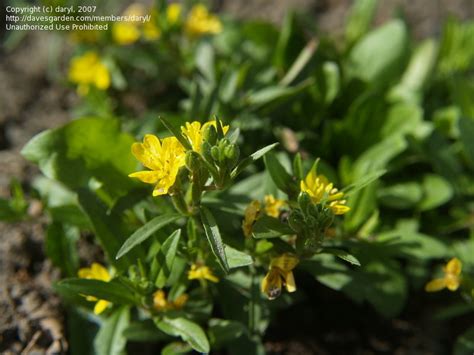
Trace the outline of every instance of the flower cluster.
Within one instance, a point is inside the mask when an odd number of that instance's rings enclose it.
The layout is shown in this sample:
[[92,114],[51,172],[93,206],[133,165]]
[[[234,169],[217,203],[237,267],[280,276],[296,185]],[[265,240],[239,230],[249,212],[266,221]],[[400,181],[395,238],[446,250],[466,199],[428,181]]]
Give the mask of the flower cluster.
[[209,13],[205,6],[201,4],[198,4],[193,7],[190,12],[186,21],[185,26],[185,30],[188,35],[193,36],[201,36],[207,34],[216,34],[222,32],[222,25],[220,21],[216,16]]
[[188,279],[191,280],[207,280],[216,283],[220,280],[214,275],[209,267],[204,265],[193,264],[190,269],[188,273]]
[[78,85],[78,93],[81,95],[86,95],[89,91],[90,87],[93,86],[100,90],[105,90],[109,88],[110,84],[110,74],[108,69],[95,51],[89,51],[80,56],[73,58],[70,65],[68,77],[70,81]]
[[[157,137],[148,133],[144,138],[142,143],[134,143],[132,146],[132,153],[144,166],[150,170],[136,172],[128,175],[133,178],[137,178],[143,182],[155,185],[153,196],[157,196],[169,194],[171,189],[175,184],[179,169],[185,165],[186,161],[186,150],[176,137],[167,137],[161,140]],[[181,127],[181,131],[184,139],[188,141],[193,151],[197,153],[201,153],[201,147],[204,140],[204,132],[210,127],[216,127],[216,121],[210,121],[202,125],[196,121],[191,123],[187,122],[185,126]],[[224,134],[228,132],[229,126],[222,126]]]
[[[162,26],[172,27],[182,23],[182,16],[183,10],[181,4],[177,3],[173,3],[167,6],[165,16],[164,22],[160,22],[159,14],[157,10],[151,10],[150,20],[143,23],[139,22],[119,22],[114,24],[112,28],[112,36],[115,42],[121,45],[130,45],[142,38],[146,40],[152,41],[160,38],[162,31]],[[209,34],[216,34],[222,31],[222,25],[218,17],[210,13],[205,6],[201,4],[197,4],[191,8],[184,22],[184,30],[187,35],[191,37],[197,37]],[[135,2],[124,11],[123,15],[128,16],[143,16],[147,13],[147,9],[143,5]]]
[[341,215],[349,212],[350,208],[346,205],[346,201],[344,198],[344,193],[340,191],[323,175],[318,175],[313,168],[304,179],[300,183],[300,187],[301,191],[307,193],[311,198],[313,202],[317,204],[327,202],[329,207],[335,215]]
[[[150,17],[149,21],[141,22],[119,22],[114,24],[112,28],[112,36],[115,42],[121,45],[126,45],[133,44],[141,38],[151,41],[161,38],[161,29],[158,23],[158,13],[156,10],[147,10],[142,4],[134,3],[125,10],[123,14],[125,16],[144,16],[149,11],[150,13]],[[180,19],[182,8],[180,4],[175,3],[167,6],[166,13],[166,20],[168,25],[171,26],[175,25]]]
[[461,283],[461,277],[462,265],[461,261],[457,258],[452,258],[443,268],[444,275],[442,278],[438,278],[431,281],[425,285],[425,290],[428,292],[434,292],[442,290],[446,288],[451,291],[456,291],[459,287]]

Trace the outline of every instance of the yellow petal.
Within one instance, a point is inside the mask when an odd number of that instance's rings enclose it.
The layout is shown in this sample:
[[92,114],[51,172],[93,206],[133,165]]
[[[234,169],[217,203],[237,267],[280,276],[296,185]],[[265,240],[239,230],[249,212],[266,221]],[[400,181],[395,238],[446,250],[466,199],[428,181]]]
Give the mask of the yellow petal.
[[94,314],[98,315],[102,313],[111,303],[109,301],[103,300],[99,300],[95,305],[94,310]]
[[263,279],[261,285],[261,291],[271,300],[277,298],[281,293],[282,285],[282,281],[280,273],[276,268],[271,268],[267,275]]
[[111,277],[108,271],[105,267],[100,264],[96,263],[92,263],[91,270],[91,271],[93,278],[99,280],[107,282],[110,281]]
[[173,304],[176,309],[179,309],[183,308],[189,297],[187,294],[183,294],[179,296],[174,300]]
[[445,279],[446,287],[451,291],[455,291],[459,288],[460,284],[460,278],[457,276],[453,276],[449,277],[445,277]]
[[448,274],[456,275],[460,275],[462,270],[462,265],[461,261],[457,258],[453,258],[446,264],[445,271]]
[[331,209],[335,215],[342,215],[350,211],[350,207],[340,204],[335,204],[330,206]]
[[277,267],[283,271],[285,272],[289,272],[293,270],[299,262],[299,259],[294,255],[290,253],[286,253],[276,258],[273,258],[270,265],[272,267]]
[[104,65],[100,63],[95,68],[95,75],[94,82],[96,87],[101,90],[106,90],[110,85],[110,75],[108,69]]
[[425,291],[430,292],[434,292],[439,291],[445,288],[446,286],[446,282],[444,278],[438,278],[440,279],[435,279],[429,282],[425,285]]
[[153,305],[155,309],[159,311],[166,310],[168,307],[168,303],[167,301],[165,292],[161,290],[157,290],[153,295]]
[[131,149],[132,153],[138,161],[139,161],[146,167],[152,170],[159,170],[161,167],[158,160],[157,161],[157,157],[152,155],[148,149],[146,149],[145,145],[141,143],[133,143]]
[[294,277],[293,272],[288,272],[286,273],[285,274],[285,286],[287,291],[291,293],[296,291],[296,286]]
[[141,181],[145,183],[154,184],[160,179],[160,175],[158,172],[154,171],[140,171],[127,175],[132,178],[137,178]]
[[180,18],[182,10],[182,8],[181,4],[177,3],[171,3],[167,8],[166,15],[168,23],[172,25],[176,23],[177,23]]

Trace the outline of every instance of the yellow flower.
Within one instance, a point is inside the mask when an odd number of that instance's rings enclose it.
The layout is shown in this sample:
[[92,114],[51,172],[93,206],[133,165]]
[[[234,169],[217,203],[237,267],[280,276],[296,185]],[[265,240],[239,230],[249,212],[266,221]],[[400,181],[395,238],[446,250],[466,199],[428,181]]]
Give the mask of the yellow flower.
[[281,293],[283,285],[289,293],[296,291],[296,286],[292,270],[296,267],[299,262],[298,258],[292,254],[286,253],[278,257],[272,259],[269,271],[262,281],[261,286],[261,291],[271,300],[277,298]]
[[[97,263],[92,263],[91,268],[81,268],[78,272],[78,276],[81,278],[98,280],[108,282],[111,280],[111,276],[106,268],[101,265]],[[102,313],[111,303],[105,300],[99,300],[95,297],[91,296],[86,296],[86,300],[96,302],[94,309],[94,313],[98,315]]]
[[[112,36],[115,42],[121,45],[128,45],[133,43],[137,41],[140,37],[139,22],[118,22],[113,24],[112,31]],[[134,3],[127,8],[122,15],[129,16],[143,16],[145,12],[143,5],[136,3]]]
[[193,6],[187,18],[185,25],[185,30],[188,35],[193,36],[199,36],[207,34],[216,34],[222,32],[222,25],[218,17],[209,13],[205,6],[201,4]]
[[181,4],[177,3],[172,3],[167,7],[166,14],[167,22],[171,25],[173,25],[177,23],[180,19],[182,11],[182,7]]
[[460,275],[462,270],[462,265],[461,261],[457,258],[453,258],[443,267],[444,277],[442,278],[434,279],[425,285],[425,290],[428,292],[435,292],[447,288],[451,291],[455,291],[459,288],[461,281]]
[[161,31],[157,23],[158,13],[156,10],[152,10],[151,15],[150,21],[145,22],[143,25],[143,37],[147,40],[152,41],[158,39],[161,35]]
[[169,137],[165,138],[161,141],[154,135],[148,134],[144,136],[143,143],[134,143],[132,146],[132,154],[150,171],[141,171],[130,174],[129,177],[136,178],[145,183],[156,184],[153,192],[153,196],[157,196],[167,194],[169,190],[174,184],[179,170],[185,163],[185,152],[183,147],[175,137]]
[[190,269],[188,273],[188,279],[191,280],[195,279],[204,280],[208,280],[212,282],[217,283],[219,280],[212,272],[210,268],[204,265],[199,265],[193,264]]
[[246,208],[244,215],[244,219],[242,223],[242,227],[245,237],[250,237],[252,233],[252,228],[259,215],[261,207],[260,202],[256,200],[253,200]]
[[314,203],[320,203],[324,200],[329,202],[329,207],[335,215],[340,215],[347,213],[351,209],[346,205],[346,200],[344,200],[344,193],[339,191],[325,176],[317,174],[314,168],[308,174],[305,179],[300,182],[300,188],[302,192],[308,193]]
[[[185,126],[181,126],[181,131],[189,141],[191,145],[193,150],[199,153],[201,152],[201,146],[204,140],[203,135],[204,130],[210,125],[216,127],[216,120],[205,122],[201,127],[201,123],[197,121],[191,122],[193,123],[186,122]],[[226,125],[227,126],[223,126],[223,133],[226,134],[230,126]]]
[[285,201],[283,200],[277,199],[272,195],[267,195],[264,197],[265,207],[265,213],[269,216],[277,218],[279,217],[281,208],[285,205]]
[[112,31],[112,36],[115,42],[121,45],[127,45],[135,43],[140,37],[140,32],[138,27],[136,23],[132,22],[118,22],[113,24]]
[[110,75],[108,69],[101,61],[97,53],[90,51],[79,57],[76,57],[71,60],[68,76],[70,81],[79,85],[78,89],[79,93],[83,95],[87,94],[90,86],[93,85],[102,90],[106,90],[110,85]]
[[183,308],[188,299],[188,294],[183,294],[178,297],[173,301],[168,301],[165,292],[162,290],[157,290],[153,295],[153,305],[156,310],[160,311],[175,310]]

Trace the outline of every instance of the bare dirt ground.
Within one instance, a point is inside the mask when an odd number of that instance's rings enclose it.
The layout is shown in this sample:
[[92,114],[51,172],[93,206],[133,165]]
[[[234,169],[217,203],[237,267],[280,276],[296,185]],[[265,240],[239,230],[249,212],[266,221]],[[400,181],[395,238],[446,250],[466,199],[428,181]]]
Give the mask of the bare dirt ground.
[[[0,354],[65,353],[67,349],[64,321],[60,302],[51,289],[51,282],[58,278],[57,272],[45,258],[43,249],[45,217],[41,215],[41,206],[34,204],[35,208],[29,212],[34,217],[29,221],[12,224],[0,223]],[[29,34],[11,53],[0,47],[0,197],[8,197],[10,179],[17,178],[28,193],[29,183],[37,171],[20,156],[19,151],[29,139],[42,130],[57,126],[69,120],[68,110],[74,100],[74,93],[63,88],[59,82],[51,80],[48,73],[51,37],[47,34]],[[335,34],[343,32],[343,24],[351,1],[347,0],[215,0],[215,6],[223,12],[229,12],[243,18],[257,18],[279,22],[290,8],[312,13],[321,29]],[[389,18],[399,9],[403,10],[416,38],[439,34],[440,24],[450,13],[464,19],[474,17],[474,0],[382,0],[377,15],[376,23],[380,23]],[[271,353],[291,354],[304,353],[325,353],[320,344],[309,347],[297,341],[289,341],[284,344],[270,341],[266,349]]]

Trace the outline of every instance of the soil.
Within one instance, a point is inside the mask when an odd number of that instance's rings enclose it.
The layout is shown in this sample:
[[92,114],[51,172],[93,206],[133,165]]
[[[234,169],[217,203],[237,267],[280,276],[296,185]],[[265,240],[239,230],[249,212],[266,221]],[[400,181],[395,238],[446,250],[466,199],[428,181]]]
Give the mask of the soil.
[[[27,221],[10,224],[0,223],[0,329],[0,350],[1,354],[67,353],[68,345],[65,335],[65,320],[60,301],[51,288],[51,283],[59,278],[57,270],[45,258],[43,245],[46,220],[41,213],[41,203],[31,200],[30,217]],[[9,197],[9,185],[12,178],[18,179],[28,194],[30,181],[38,172],[19,155],[20,150],[31,137],[45,129],[57,126],[69,120],[69,109],[74,103],[76,94],[48,76],[53,35],[45,33],[29,33],[14,50],[8,52],[0,46],[0,198]],[[396,320],[381,320],[366,306],[355,306],[341,295],[328,290],[319,285],[312,292],[325,295],[338,302],[338,308],[352,311],[357,318],[355,322],[343,327],[337,326],[333,316],[323,313],[313,314],[314,318],[299,320],[293,318],[297,314],[306,314],[308,309],[293,308],[279,315],[278,326],[271,327],[265,349],[271,354],[334,354],[341,353],[367,354],[384,353],[407,354],[440,354],[449,349],[451,338],[435,325],[429,323],[429,314],[421,314],[409,309]],[[281,0],[277,1],[253,0],[215,0],[216,6],[222,11],[230,12],[240,17],[261,18],[279,23],[290,7],[313,13],[320,29],[338,34],[342,32],[342,25],[351,1],[347,0]],[[392,15],[397,8],[403,8],[415,36],[419,38],[439,34],[440,23],[450,12],[461,18],[472,18],[474,14],[474,2],[470,0],[384,0],[377,13],[377,23],[381,23]]]

